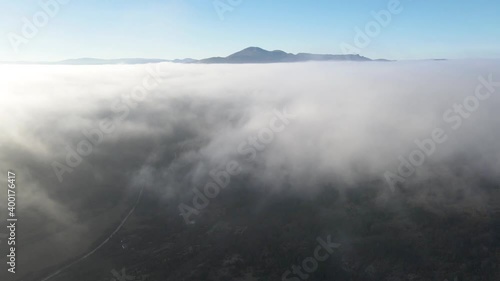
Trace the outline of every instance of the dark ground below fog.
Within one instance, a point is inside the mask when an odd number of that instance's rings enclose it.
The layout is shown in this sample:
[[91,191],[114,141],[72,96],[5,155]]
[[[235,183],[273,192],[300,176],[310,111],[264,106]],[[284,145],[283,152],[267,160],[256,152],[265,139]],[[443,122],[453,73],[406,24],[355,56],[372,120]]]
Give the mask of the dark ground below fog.
[[[494,203],[500,198],[498,189],[490,189],[490,207],[470,208],[453,208],[453,204],[444,205],[418,204],[400,198],[381,204],[375,202],[376,190],[371,188],[355,189],[342,193],[330,187],[314,198],[302,198],[279,195],[264,195],[257,192],[233,187],[222,191],[196,219],[196,224],[187,225],[179,214],[177,203],[165,204],[150,192],[146,191],[135,212],[120,231],[102,248],[93,255],[49,280],[58,281],[100,281],[129,280],[202,281],[216,280],[225,281],[280,280],[283,273],[293,265],[299,265],[307,257],[311,256],[318,243],[315,238],[331,235],[332,240],[342,245],[311,274],[307,280],[409,280],[413,281],[432,280],[445,281],[500,280],[500,214],[495,211]],[[113,276],[113,270],[120,275],[126,273],[119,278]],[[46,275],[56,270],[49,270],[41,275]]]

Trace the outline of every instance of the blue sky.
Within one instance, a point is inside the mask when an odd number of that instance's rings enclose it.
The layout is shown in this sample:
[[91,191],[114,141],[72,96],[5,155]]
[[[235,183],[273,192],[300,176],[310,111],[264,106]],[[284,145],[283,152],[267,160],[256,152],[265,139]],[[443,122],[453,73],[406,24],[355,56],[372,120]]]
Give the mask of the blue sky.
[[[49,17],[48,23],[40,26],[34,36],[18,44],[17,53],[11,43],[14,34],[22,36],[23,17],[32,22],[34,15],[43,11],[38,0],[0,0],[0,28],[2,39],[0,43],[0,61],[26,60],[31,61],[45,61],[84,57],[111,58],[136,57],[172,59],[189,57],[200,58],[215,56],[224,56],[249,46],[257,46],[272,50],[279,49],[289,52],[342,53],[340,46],[342,42],[353,45],[357,27],[362,30],[374,19],[371,11],[387,10],[388,3],[395,0],[315,0],[243,0],[224,13],[221,20],[212,0],[72,0],[65,4],[61,4],[58,12]],[[471,1],[455,0],[400,0],[402,9],[400,13],[391,15],[391,21],[376,36],[370,37],[370,43],[359,49],[359,54],[373,58],[404,59],[447,58],[500,58],[500,0]],[[217,0],[230,5],[238,0]],[[41,0],[45,2],[57,0]]]

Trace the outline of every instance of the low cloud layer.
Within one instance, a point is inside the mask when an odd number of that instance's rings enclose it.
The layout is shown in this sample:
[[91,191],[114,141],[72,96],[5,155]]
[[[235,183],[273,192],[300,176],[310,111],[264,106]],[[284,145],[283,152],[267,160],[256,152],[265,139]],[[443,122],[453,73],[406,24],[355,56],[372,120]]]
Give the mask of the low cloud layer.
[[[249,187],[271,192],[288,192],[300,195],[313,195],[327,184],[340,189],[355,188],[369,183],[377,186],[385,199],[407,192],[417,201],[459,202],[474,206],[484,205],[488,200],[486,190],[500,182],[500,114],[500,60],[470,61],[367,62],[363,63],[344,62],[253,65],[188,65],[167,63],[129,66],[54,66],[0,65],[2,109],[0,113],[0,171],[14,170],[18,175],[19,186],[18,205],[25,240],[45,234],[72,247],[77,247],[71,237],[86,237],[89,243],[94,241],[92,234],[99,235],[127,209],[141,188],[156,193],[167,201],[191,203],[193,188],[201,188],[212,179],[209,172],[222,170],[230,161],[236,161],[242,171],[231,180],[243,180]],[[408,160],[412,152],[420,149],[426,158],[411,174],[391,187],[386,176],[388,171],[400,177],[401,158]],[[432,139],[435,129],[442,130],[439,138],[447,140],[436,144],[429,156],[416,143]],[[113,214],[99,221],[86,219],[109,212]],[[6,198],[2,194],[0,208],[6,209]],[[72,235],[56,236],[56,231],[68,231]],[[80,149],[89,155],[73,156]],[[479,90],[482,98],[472,98]]]

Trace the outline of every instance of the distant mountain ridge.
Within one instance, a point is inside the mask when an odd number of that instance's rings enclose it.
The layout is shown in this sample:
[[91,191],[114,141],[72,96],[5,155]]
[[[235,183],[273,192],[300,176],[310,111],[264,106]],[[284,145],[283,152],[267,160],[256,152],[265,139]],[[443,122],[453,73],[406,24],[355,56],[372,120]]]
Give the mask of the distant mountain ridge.
[[[160,59],[134,58],[107,59],[89,58],[85,58],[71,59],[54,62],[0,62],[0,63],[21,64],[38,64],[61,65],[99,65],[122,64],[142,64],[166,62],[181,63],[217,64],[236,64],[259,63],[283,63],[313,61],[373,61],[372,59],[356,54],[322,54],[300,53],[297,54],[287,53],[281,50],[270,51],[257,47],[249,47],[225,57],[214,57],[198,60],[189,58],[172,60]],[[389,61],[380,58],[378,61]]]
[[205,63],[209,64],[220,63],[231,63],[235,64],[242,63],[268,63],[291,62],[318,61],[336,61],[340,60],[357,61],[371,61],[371,59],[355,54],[336,55],[328,54],[321,54],[299,53],[297,54],[287,53],[281,50],[268,51],[258,47],[249,47],[226,57],[214,57],[200,60],[198,63]]
[[168,62],[168,60],[160,59],[155,59],[133,58],[110,59],[108,59],[86,58],[81,58],[77,59],[70,59],[56,62],[52,64],[57,64],[80,65],[92,65],[113,64],[142,64],[151,63]]
[[[26,62],[22,61],[14,62],[0,62],[0,63],[11,64],[30,64],[53,65],[108,65],[125,64],[129,65],[138,64],[157,63],[164,62],[171,62],[170,60],[158,59],[133,58],[108,59],[88,58],[78,58],[76,59],[71,59],[53,62]],[[182,59],[177,61],[183,61]]]

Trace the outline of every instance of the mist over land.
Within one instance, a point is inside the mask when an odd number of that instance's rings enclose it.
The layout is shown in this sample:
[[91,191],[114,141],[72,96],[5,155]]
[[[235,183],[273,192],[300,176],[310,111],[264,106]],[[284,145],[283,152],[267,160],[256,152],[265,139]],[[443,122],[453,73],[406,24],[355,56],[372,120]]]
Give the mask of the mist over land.
[[[253,280],[280,280],[283,272],[310,254],[319,235],[330,235],[343,246],[311,276],[310,280],[406,280],[409,276],[417,280],[496,280],[500,277],[499,258],[500,157],[499,60],[458,60],[453,61],[375,62],[324,62],[229,65],[173,64],[80,66],[44,65],[0,65],[2,109],[0,113],[0,171],[14,170],[18,174],[19,236],[19,280],[39,280],[86,253],[108,237],[135,203],[141,190],[142,196],[130,218],[108,244],[89,258],[56,276],[52,280],[110,280],[110,269],[126,267],[140,274],[150,274],[151,280]],[[239,170],[208,204],[188,217],[180,215],[179,203],[194,208],[195,189],[202,191],[229,163],[238,163]],[[425,160],[405,177],[398,172],[416,149]],[[429,139],[440,139],[428,153],[417,144]],[[399,177],[394,185],[387,181],[387,171]],[[0,208],[5,211],[7,199],[1,194]],[[79,149],[89,154],[75,156]],[[246,231],[236,235],[234,230],[242,228]],[[145,80],[150,89],[143,92]]]

